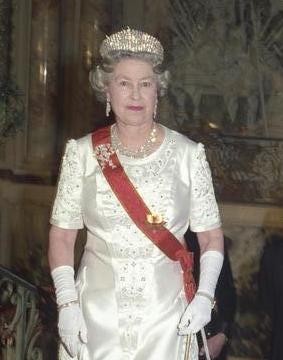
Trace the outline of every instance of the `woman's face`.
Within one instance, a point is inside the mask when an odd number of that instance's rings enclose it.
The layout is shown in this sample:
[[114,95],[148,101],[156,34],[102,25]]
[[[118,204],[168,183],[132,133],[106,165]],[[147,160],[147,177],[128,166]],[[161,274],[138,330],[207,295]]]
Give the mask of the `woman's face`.
[[114,71],[107,89],[107,94],[110,99],[112,109],[116,117],[116,121],[128,125],[141,125],[152,122],[154,109],[157,97],[157,88],[156,77],[150,63],[136,59],[123,59],[115,66]]

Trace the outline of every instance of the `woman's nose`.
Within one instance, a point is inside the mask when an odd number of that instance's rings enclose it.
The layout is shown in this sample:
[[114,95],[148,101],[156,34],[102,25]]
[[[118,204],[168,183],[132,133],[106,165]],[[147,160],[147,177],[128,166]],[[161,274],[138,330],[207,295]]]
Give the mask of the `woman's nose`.
[[135,99],[136,100],[140,98],[140,89],[138,85],[134,86],[133,86],[131,95],[133,99]]

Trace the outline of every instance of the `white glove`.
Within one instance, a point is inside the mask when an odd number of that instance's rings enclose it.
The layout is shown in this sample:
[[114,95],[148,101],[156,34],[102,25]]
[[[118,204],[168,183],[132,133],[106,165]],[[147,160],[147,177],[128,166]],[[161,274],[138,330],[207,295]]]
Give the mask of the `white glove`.
[[223,262],[223,254],[218,251],[209,250],[205,252],[200,259],[200,277],[198,290],[194,298],[188,306],[182,316],[178,328],[179,330],[178,335],[186,335],[192,333],[196,333],[208,323],[210,323],[215,289],[222,266]]
[[87,343],[87,330],[83,315],[78,302],[78,295],[75,287],[74,274],[74,269],[70,266],[60,266],[52,270],[51,275],[54,282],[56,293],[56,298],[59,310],[58,325],[58,329],[61,340],[67,351],[72,357],[77,356],[81,343]]
[[59,335],[68,353],[73,357],[77,356],[81,343],[87,343],[87,330],[86,326],[79,304],[73,304],[60,310],[59,309],[58,329]]
[[187,335],[192,333],[196,333],[202,329],[206,324],[210,322],[211,318],[211,314],[212,306],[211,300],[203,296],[196,294],[196,295],[191,302],[187,307],[184,313],[181,318],[179,325],[179,330],[178,335]]

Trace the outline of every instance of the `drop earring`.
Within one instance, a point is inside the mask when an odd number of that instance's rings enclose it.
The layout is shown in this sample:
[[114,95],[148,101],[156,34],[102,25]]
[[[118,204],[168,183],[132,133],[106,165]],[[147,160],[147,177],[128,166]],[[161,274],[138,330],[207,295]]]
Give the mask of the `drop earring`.
[[106,117],[110,117],[109,116],[111,109],[111,105],[109,95],[107,95],[106,104]]
[[153,119],[155,120],[157,113],[158,100],[156,97],[156,101],[154,107],[153,115]]

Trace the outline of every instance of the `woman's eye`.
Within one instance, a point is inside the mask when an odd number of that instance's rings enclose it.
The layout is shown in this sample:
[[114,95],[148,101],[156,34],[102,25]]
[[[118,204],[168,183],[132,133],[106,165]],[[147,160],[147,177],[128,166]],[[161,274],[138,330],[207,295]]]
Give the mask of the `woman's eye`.
[[123,80],[119,82],[119,85],[122,86],[127,86],[127,81]]
[[150,87],[151,86],[151,82],[147,81],[143,81],[145,82],[142,82],[142,86],[145,87]]

